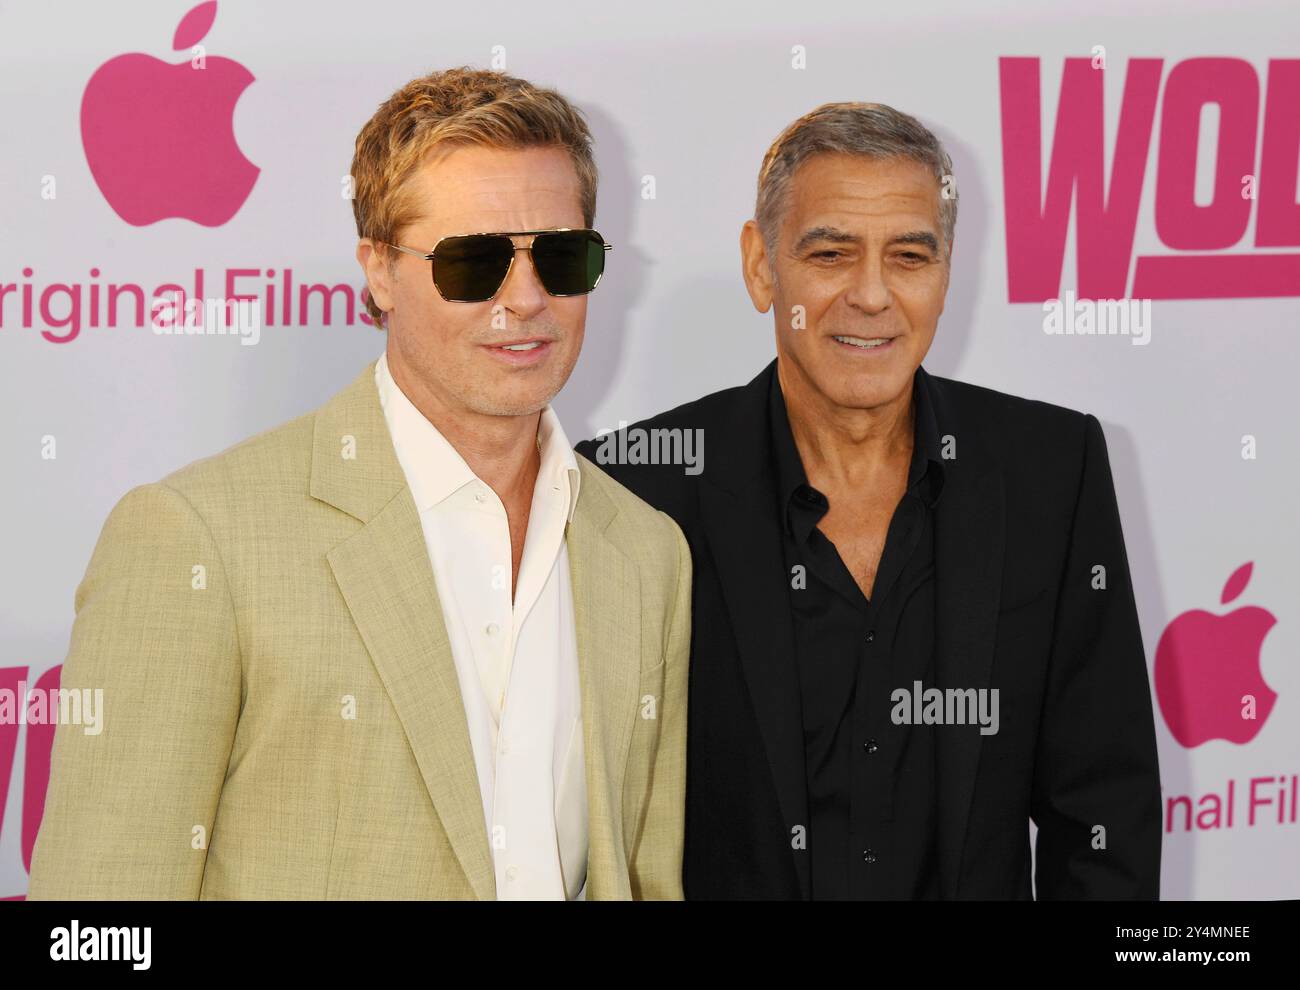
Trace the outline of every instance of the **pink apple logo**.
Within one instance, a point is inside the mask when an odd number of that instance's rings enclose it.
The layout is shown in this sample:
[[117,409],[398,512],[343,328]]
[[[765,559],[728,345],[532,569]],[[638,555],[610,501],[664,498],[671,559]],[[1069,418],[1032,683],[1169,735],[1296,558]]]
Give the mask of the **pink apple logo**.
[[[1275,616],[1263,608],[1246,606],[1221,616],[1200,609],[1183,612],[1167,626],[1157,646],[1154,671],[1155,692],[1166,723],[1178,742],[1189,749],[1216,737],[1239,745],[1253,740],[1269,716],[1278,695],[1265,684],[1260,669],[1260,653],[1264,638],[1276,622]],[[1253,562],[1247,562],[1236,570],[1225,583],[1220,603],[1226,605],[1242,593],[1252,574]],[[1246,694],[1255,698],[1255,718],[1243,718]]]
[[[233,134],[233,111],[242,92],[255,79],[244,66],[227,58],[211,57],[170,64],[141,53],[118,55],[99,67],[86,85],[81,108],[81,132],[90,171],[109,205],[127,224],[142,226],[176,216],[213,228],[231,219],[249,195],[260,171],[240,152]],[[175,51],[190,49],[206,35],[216,17],[216,0],[195,5],[180,21],[172,42]]]

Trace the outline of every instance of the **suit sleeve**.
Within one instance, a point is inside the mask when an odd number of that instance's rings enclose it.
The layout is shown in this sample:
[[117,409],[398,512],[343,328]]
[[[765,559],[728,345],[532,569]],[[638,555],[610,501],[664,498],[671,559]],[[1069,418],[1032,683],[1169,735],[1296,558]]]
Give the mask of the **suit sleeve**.
[[55,731],[45,808],[32,859],[28,899],[198,899],[209,845],[240,708],[241,662],[232,597],[216,543],[203,519],[182,494],[160,482],[128,491],[109,514],[75,599],[76,616],[60,687],[102,693],[99,732],[90,735],[84,725],[59,724]]
[[637,900],[683,900],[682,865],[684,838],[688,681],[691,635],[692,558],[685,538],[677,524],[665,515],[675,539],[677,574],[666,641],[664,667],[664,695],[658,711],[660,737],[650,774],[648,808],[641,832],[632,855],[629,872],[633,898]]
[[[1058,596],[1044,707],[1040,722],[1031,797],[1031,815],[1037,826],[1036,883],[1038,899],[1158,899],[1161,834],[1159,774],[1148,673],[1104,435],[1096,417],[1085,416],[1084,461],[1065,567]],[[1104,589],[1100,585],[1099,565],[1104,568]]]

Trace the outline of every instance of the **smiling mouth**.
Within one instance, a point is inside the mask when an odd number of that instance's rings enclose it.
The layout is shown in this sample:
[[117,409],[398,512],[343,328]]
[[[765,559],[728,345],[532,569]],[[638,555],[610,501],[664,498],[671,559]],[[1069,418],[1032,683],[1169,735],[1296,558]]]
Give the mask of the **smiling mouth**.
[[833,339],[842,344],[865,350],[871,350],[887,346],[896,338],[890,337],[882,337],[866,338],[844,335],[834,335]]
[[557,340],[549,338],[526,338],[507,342],[480,345],[500,364],[517,369],[537,367],[543,365],[551,354]]
[[482,345],[490,349],[514,352],[528,352],[555,342],[554,340],[546,338],[529,338],[520,340],[496,344],[490,344]]

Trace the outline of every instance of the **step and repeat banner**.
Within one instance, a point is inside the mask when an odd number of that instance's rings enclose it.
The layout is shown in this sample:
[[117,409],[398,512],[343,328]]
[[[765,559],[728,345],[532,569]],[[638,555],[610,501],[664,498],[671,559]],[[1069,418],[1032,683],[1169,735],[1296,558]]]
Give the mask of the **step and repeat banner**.
[[[920,118],[948,146],[960,203],[948,302],[925,365],[930,372],[1094,413],[1105,428],[1144,634],[1160,745],[1165,837],[1162,894],[1171,899],[1300,897],[1300,516],[1295,495],[1300,478],[1300,7],[1285,3],[1160,2],[871,4],[528,3],[462,4],[144,0],[119,4],[0,1],[0,423],[0,897],[23,898],[48,776],[53,725],[25,717],[23,700],[57,686],[73,618],[73,597],[108,511],[126,491],[312,409],[350,381],[385,345],[365,312],[347,177],[357,130],[408,78],[459,64],[498,69],[560,90],[587,114],[601,176],[596,226],[615,247],[589,310],[583,358],[556,406],[573,441],[752,378],[774,355],[771,317],[754,312],[741,282],[738,230],[753,213],[757,169],[770,141],[793,119],[827,101],[881,101]],[[240,299],[256,310],[257,333],[204,335],[155,332],[153,302],[173,297]]]

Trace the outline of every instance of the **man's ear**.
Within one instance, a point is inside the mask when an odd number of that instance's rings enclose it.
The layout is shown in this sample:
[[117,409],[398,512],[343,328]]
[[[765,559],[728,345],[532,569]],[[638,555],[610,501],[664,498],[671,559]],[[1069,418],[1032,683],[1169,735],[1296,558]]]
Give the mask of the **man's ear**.
[[389,269],[387,256],[384,248],[369,238],[360,238],[356,251],[356,257],[365,275],[370,295],[380,309],[386,313],[392,309],[394,305],[392,283],[393,277]]
[[772,270],[762,235],[756,222],[752,219],[743,225],[740,235],[740,246],[743,277],[752,302],[758,312],[765,313],[771,308],[773,297],[773,283]]

